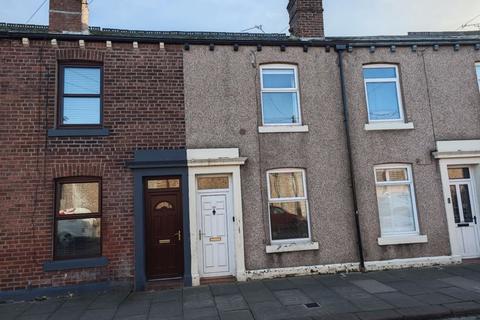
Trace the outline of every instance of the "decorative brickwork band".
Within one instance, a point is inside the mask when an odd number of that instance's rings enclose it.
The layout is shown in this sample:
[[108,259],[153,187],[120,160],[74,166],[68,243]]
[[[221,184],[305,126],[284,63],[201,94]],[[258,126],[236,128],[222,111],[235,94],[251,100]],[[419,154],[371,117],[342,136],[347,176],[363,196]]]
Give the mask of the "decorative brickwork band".
[[56,164],[54,168],[54,173],[53,171],[54,178],[83,176],[100,177],[104,176],[105,163],[101,162],[92,162],[90,163],[78,163],[60,164]]
[[104,61],[105,52],[95,50],[75,49],[63,49],[56,51],[57,60],[78,60],[83,61],[100,62]]

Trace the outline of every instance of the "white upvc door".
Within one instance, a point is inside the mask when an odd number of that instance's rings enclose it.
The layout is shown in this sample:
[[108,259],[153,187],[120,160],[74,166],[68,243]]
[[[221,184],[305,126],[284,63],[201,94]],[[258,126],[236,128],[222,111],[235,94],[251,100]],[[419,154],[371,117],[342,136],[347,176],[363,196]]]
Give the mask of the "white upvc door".
[[480,236],[479,227],[477,219],[478,211],[476,196],[475,184],[472,178],[472,171],[470,167],[452,167],[448,169],[449,173],[449,202],[453,210],[453,216],[455,224],[455,233],[456,241],[460,246],[462,258],[475,258],[480,257]]
[[199,193],[199,220],[201,223],[199,232],[200,252],[200,264],[199,269],[201,277],[209,277],[234,275],[234,265],[233,226],[233,220],[232,209],[230,203],[230,195],[229,191],[221,192],[216,192],[212,193],[206,192]]

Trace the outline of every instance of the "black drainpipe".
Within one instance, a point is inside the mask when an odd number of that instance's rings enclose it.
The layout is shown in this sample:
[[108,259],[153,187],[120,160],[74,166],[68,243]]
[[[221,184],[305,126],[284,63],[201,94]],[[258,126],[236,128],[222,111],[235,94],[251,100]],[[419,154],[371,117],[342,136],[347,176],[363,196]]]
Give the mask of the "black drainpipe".
[[351,183],[352,194],[356,229],[357,241],[359,253],[360,261],[360,271],[363,272],[365,271],[365,263],[360,227],[359,214],[356,190],[353,164],[353,160],[351,148],[351,141],[350,136],[349,121],[348,104],[346,92],[344,75],[343,62],[343,54],[346,49],[346,45],[337,45],[336,50],[338,54],[338,62],[340,77],[340,81],[342,97],[344,124],[346,136],[348,158],[349,164],[349,168]]

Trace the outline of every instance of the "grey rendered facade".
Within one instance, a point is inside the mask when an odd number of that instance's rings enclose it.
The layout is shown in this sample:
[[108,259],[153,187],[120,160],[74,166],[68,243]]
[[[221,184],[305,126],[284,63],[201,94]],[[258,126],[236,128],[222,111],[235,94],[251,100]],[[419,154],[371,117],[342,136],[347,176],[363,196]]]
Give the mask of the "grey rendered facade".
[[[214,50],[206,46],[192,46],[184,56],[186,102],[187,148],[239,148],[241,156],[247,157],[249,161],[241,168],[246,270],[286,268],[285,272],[297,273],[299,267],[323,265],[346,264],[359,261],[348,160],[346,136],[343,124],[342,97],[337,51],[321,45],[304,50],[300,47],[287,47],[285,51],[276,46],[265,46],[259,52],[255,46],[241,46],[237,52],[230,46],[216,46]],[[352,158],[365,260],[368,268],[446,263],[460,261],[451,249],[445,202],[438,158],[434,157],[438,141],[472,141],[480,138],[479,112],[480,98],[475,67],[480,58],[480,50],[471,43],[478,40],[477,34],[450,34],[446,33],[372,38],[326,39],[352,44],[342,53],[351,142]],[[266,248],[270,243],[266,171],[278,168],[301,168],[305,170],[309,198],[311,227],[311,241],[319,243],[319,249],[284,253],[266,253]],[[382,164],[410,164],[412,169],[420,234],[429,240],[416,243],[378,245],[381,234],[375,184],[374,167]],[[258,133],[261,126],[260,66],[271,63],[296,65],[298,69],[299,87],[303,125],[308,125],[308,132],[290,132]],[[390,64],[398,66],[405,121],[413,124],[413,128],[402,130],[366,130],[365,126],[368,122],[366,99],[362,67],[371,64]],[[454,43],[468,42],[456,47]]]

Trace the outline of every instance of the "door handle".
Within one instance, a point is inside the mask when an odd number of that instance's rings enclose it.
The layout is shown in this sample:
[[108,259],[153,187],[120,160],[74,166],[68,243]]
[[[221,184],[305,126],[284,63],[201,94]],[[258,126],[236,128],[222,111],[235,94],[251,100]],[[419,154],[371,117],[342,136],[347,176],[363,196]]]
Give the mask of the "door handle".
[[179,241],[183,240],[182,239],[181,230],[178,231],[178,232],[173,235],[177,236]]
[[474,219],[474,223],[477,224],[477,217],[475,216],[472,218]]
[[198,230],[198,234],[199,240],[202,240],[202,235],[201,230]]

